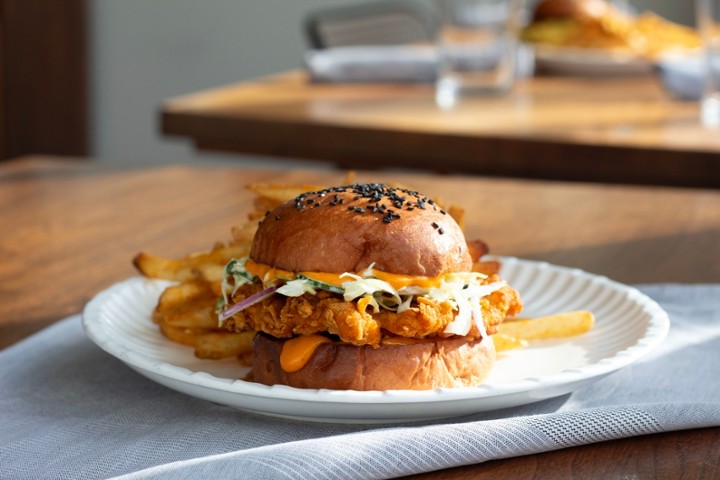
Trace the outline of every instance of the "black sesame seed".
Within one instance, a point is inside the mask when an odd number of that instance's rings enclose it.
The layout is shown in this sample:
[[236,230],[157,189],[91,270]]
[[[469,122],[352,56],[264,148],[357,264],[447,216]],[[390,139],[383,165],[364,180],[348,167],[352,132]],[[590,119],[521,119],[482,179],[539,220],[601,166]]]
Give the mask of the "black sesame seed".
[[444,230],[443,228],[439,228],[438,231],[438,233],[442,235],[443,233],[444,235]]
[[440,226],[436,223],[438,222],[432,222],[432,226],[436,229],[440,228],[438,227]]
[[281,216],[280,215],[276,215],[275,218],[276,222],[277,221],[281,219]]
[[[439,210],[434,201],[414,191],[407,189],[389,187],[383,184],[376,183],[362,184],[356,183],[300,194],[295,199],[295,205],[298,210],[302,210],[307,206],[319,207],[323,204],[318,200],[328,196],[332,197],[326,204],[332,206],[344,203],[345,198],[340,198],[340,193],[345,194],[349,193],[354,194],[347,197],[351,201],[365,200],[364,207],[348,207],[348,210],[360,213],[371,212],[382,217],[383,223],[389,223],[401,216],[396,212],[405,210],[411,211],[417,208],[426,209],[428,204],[435,210]],[[447,214],[443,209],[440,213]]]
[[445,215],[448,213],[443,209],[441,209],[440,212],[441,214]]

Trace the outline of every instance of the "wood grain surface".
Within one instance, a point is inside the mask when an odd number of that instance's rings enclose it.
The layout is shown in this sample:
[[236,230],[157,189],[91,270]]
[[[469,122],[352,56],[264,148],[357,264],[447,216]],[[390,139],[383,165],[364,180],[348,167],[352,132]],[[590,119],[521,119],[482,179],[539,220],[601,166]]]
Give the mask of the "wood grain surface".
[[[111,170],[92,163],[56,162],[48,158],[36,157],[0,164],[0,347],[6,347],[68,315],[78,312],[95,293],[134,274],[130,259],[141,250],[169,256],[177,256],[210,248],[216,240],[229,240],[231,226],[243,222],[253,196],[244,188],[250,182],[313,182],[324,186],[342,181],[343,172],[311,171],[249,171],[217,166],[171,166],[152,168]],[[494,253],[548,261],[599,273],[626,283],[651,282],[720,282],[720,192],[711,190],[621,186],[384,173],[360,174],[358,180],[396,181],[466,208],[466,236],[486,240]],[[421,475],[416,478],[521,478],[545,479],[564,478],[716,478],[720,462],[720,429],[714,428],[632,438]]]
[[433,86],[424,84],[323,84],[310,82],[302,72],[293,72],[200,92],[168,100],[162,108],[162,129],[165,134],[189,138],[197,148],[325,161],[347,168],[366,169],[401,167],[437,172],[455,172],[516,177],[685,186],[720,187],[720,131],[701,127],[698,103],[674,99],[664,91],[655,75],[606,78],[538,77],[523,80],[509,96],[467,98],[448,111],[435,105]]

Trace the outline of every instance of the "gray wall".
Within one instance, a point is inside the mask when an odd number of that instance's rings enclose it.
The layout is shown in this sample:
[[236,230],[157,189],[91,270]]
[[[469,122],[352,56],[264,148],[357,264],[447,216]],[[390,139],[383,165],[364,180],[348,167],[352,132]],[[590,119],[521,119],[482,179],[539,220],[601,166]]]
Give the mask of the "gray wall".
[[[91,31],[92,139],[92,155],[106,162],[153,163],[231,160],[255,165],[257,158],[195,153],[188,141],[163,137],[159,132],[158,112],[162,99],[299,67],[306,45],[301,29],[301,21],[307,11],[317,7],[339,5],[351,1],[335,0],[92,0],[90,17]],[[634,0],[633,4],[640,10],[651,8],[668,18],[688,24],[692,22],[692,0]],[[288,162],[276,161],[270,166],[285,167]]]

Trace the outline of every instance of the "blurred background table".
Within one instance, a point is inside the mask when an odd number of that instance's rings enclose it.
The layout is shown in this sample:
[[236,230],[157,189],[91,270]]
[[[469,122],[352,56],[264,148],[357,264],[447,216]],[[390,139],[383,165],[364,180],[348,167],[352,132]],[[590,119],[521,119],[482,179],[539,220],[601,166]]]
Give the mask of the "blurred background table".
[[523,80],[509,96],[471,99],[450,110],[441,110],[434,102],[433,86],[425,84],[322,84],[309,82],[304,72],[297,71],[170,99],[162,107],[162,133],[189,138],[198,149],[327,161],[344,168],[363,169],[399,167],[438,172],[467,173],[516,177],[643,184],[720,187],[720,130],[707,130],[700,125],[698,103],[674,100],[665,92],[656,75],[592,78],[541,76]]
[[[230,240],[230,226],[242,223],[251,206],[252,194],[243,187],[252,182],[295,182],[329,184],[343,181],[344,173],[297,171],[281,173],[264,170],[247,171],[225,167],[171,166],[167,167],[110,169],[94,163],[33,157],[0,164],[0,212],[4,231],[0,237],[0,349],[8,346],[57,320],[77,312],[101,289],[135,274],[130,259],[141,250],[173,256],[209,249],[216,240]],[[608,185],[376,172],[359,174],[359,181],[398,181],[466,208],[466,236],[486,240],[494,253],[541,260],[580,268],[624,282],[720,282],[720,192],[712,190]],[[720,428],[711,428],[632,438],[488,463],[417,476],[424,479],[569,478],[597,479],[614,478],[715,478],[720,460]]]

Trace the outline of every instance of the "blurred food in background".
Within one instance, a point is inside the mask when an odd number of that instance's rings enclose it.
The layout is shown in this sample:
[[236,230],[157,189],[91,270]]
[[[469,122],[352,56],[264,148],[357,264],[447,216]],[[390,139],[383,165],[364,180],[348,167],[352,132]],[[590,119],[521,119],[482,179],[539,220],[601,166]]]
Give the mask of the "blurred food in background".
[[667,20],[651,12],[645,12],[635,15],[621,11],[605,0],[544,0],[537,5],[530,23],[522,32],[522,40],[540,46],[604,50],[612,53],[627,54],[652,59],[673,51],[698,49],[701,45],[700,37],[694,29]]

